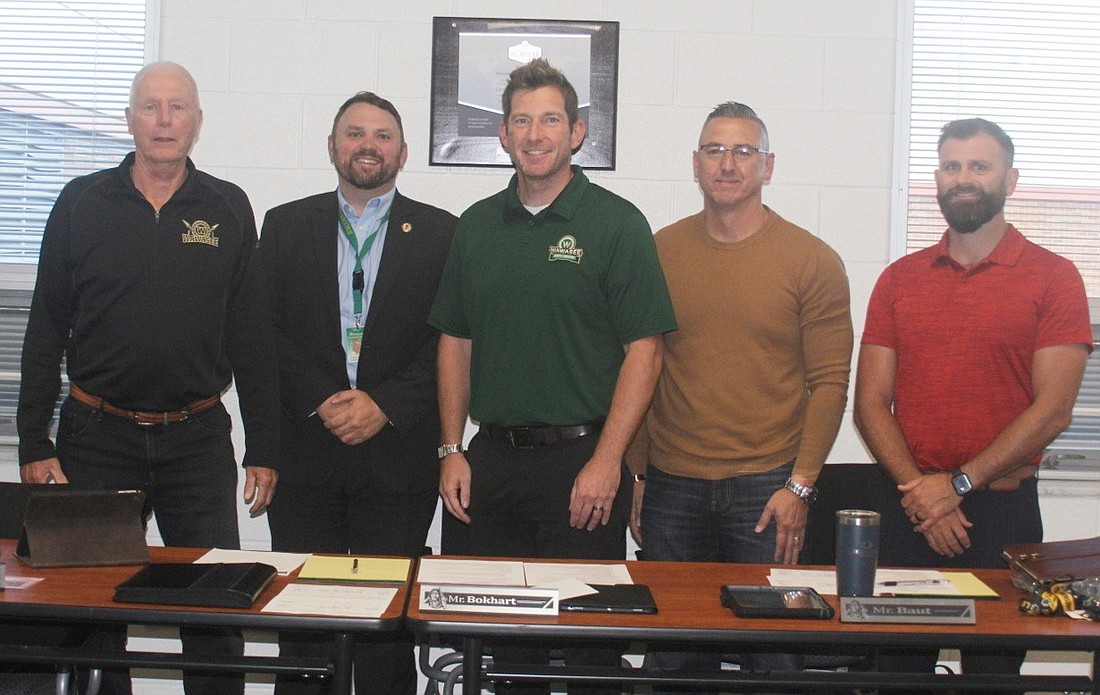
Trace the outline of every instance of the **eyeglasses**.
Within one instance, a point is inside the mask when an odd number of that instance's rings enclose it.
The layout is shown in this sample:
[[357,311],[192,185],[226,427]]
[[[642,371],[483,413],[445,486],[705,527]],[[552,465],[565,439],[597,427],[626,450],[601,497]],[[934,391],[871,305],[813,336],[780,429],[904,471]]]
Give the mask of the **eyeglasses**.
[[735,159],[739,161],[747,161],[758,154],[768,154],[769,151],[746,144],[740,144],[728,146],[717,143],[707,143],[699,146],[698,151],[710,159],[715,160],[722,160],[727,152],[732,153]]

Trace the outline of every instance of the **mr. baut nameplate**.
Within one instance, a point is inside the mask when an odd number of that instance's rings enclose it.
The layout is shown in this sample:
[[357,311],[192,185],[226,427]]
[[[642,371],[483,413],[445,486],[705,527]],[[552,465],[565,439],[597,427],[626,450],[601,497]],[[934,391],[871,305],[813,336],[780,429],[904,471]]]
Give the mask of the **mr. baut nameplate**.
[[975,624],[974,599],[857,597],[840,597],[841,608],[840,613],[841,622],[893,623]]

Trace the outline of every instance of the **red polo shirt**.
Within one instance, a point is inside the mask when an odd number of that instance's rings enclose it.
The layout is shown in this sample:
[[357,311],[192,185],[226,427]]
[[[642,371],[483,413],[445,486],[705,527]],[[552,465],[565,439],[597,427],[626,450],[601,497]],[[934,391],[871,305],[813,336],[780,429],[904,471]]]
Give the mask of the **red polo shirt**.
[[897,352],[898,367],[894,401],[895,413],[912,454],[923,470],[954,470],[973,458],[1033,401],[1031,366],[1036,349],[1065,344],[1092,344],[1087,300],[1081,276],[1072,262],[1027,240],[1012,225],[987,259],[967,270],[949,257],[946,232],[938,244],[902,258],[889,266],[878,280],[870,300],[862,343],[889,347]]

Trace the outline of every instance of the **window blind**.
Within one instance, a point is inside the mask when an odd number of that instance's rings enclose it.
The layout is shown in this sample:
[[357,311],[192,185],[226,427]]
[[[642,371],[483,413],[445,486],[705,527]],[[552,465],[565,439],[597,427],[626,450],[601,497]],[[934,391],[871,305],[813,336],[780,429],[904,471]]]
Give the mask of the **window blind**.
[[44,223],[61,188],[74,177],[116,164],[132,147],[123,112],[127,104],[130,80],[145,62],[146,0],[0,0],[0,129],[0,263],[36,263]]
[[1041,3],[1000,0],[914,0],[907,253],[936,242],[945,226],[936,203],[932,173],[936,166],[936,145],[941,125],[951,120],[978,116],[997,122],[1014,140],[1020,178],[1016,194],[1007,200],[1006,215],[1029,239],[1073,260],[1081,272],[1091,297],[1100,297],[1100,3],[1093,0],[1050,0]]

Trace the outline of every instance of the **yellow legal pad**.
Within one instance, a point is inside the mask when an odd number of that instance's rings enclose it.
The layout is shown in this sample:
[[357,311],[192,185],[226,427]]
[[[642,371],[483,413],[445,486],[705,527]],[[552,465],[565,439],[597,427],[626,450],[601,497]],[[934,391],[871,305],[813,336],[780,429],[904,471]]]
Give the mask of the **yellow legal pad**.
[[944,588],[939,585],[892,587],[881,595],[893,597],[919,598],[923,597],[942,598],[998,599],[999,595],[980,579],[970,572],[958,572],[942,571],[942,575],[950,584],[950,588]]
[[304,564],[298,576],[299,581],[401,583],[405,582],[410,568],[411,558],[385,558],[345,555],[311,555]]
[[981,599],[992,599],[999,598],[999,595],[991,588],[970,572],[948,572],[946,571],[942,573],[959,591],[962,596],[970,598]]

